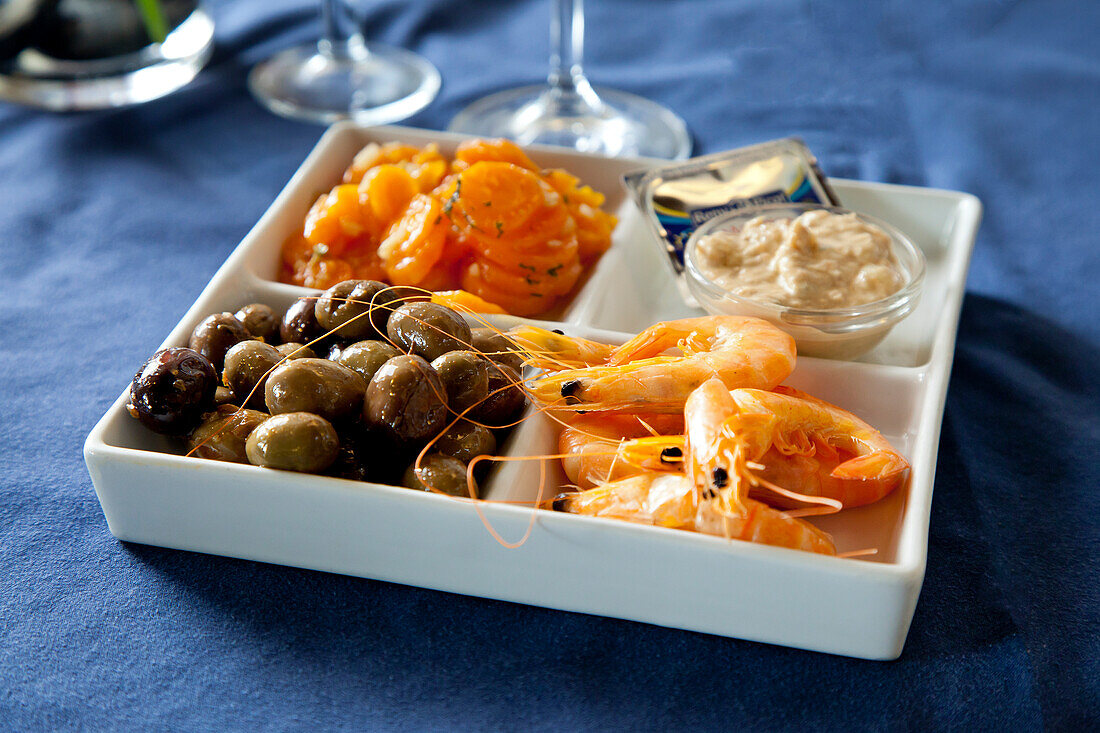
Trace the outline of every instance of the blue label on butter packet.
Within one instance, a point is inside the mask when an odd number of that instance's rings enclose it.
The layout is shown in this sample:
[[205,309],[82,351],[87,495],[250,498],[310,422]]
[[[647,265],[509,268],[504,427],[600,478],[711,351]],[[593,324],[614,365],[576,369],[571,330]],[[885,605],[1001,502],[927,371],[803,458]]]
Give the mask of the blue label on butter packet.
[[683,251],[692,232],[703,223],[719,215],[751,206],[802,201],[834,205],[839,204],[808,148],[797,138],[786,138],[731,151],[706,156],[670,165],[627,174],[623,179],[677,272],[683,270]]

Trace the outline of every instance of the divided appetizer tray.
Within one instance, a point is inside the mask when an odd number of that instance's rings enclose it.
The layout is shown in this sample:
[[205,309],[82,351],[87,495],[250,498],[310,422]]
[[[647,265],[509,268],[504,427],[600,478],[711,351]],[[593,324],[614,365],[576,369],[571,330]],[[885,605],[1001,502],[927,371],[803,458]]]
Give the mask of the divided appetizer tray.
[[[863,658],[894,659],[901,653],[923,579],[937,447],[967,268],[982,210],[977,198],[963,193],[832,179],[843,206],[888,221],[909,235],[928,257],[926,287],[918,308],[869,354],[854,363],[802,358],[787,383],[840,405],[875,425],[912,464],[910,484],[875,504],[811,520],[833,535],[839,552],[875,547],[878,554],[856,559],[841,559],[682,531],[534,509],[540,482],[539,461],[504,462],[483,486],[481,503],[388,486],[183,457],[179,443],[153,433],[126,414],[126,388],[86,439],[84,456],[111,532],[122,540],[307,568]],[[669,267],[621,185],[620,176],[654,161],[616,160],[547,148],[528,150],[539,165],[564,168],[609,197],[606,208],[620,218],[611,247],[554,326],[571,335],[620,342],[657,321],[702,314],[684,305]],[[281,310],[309,290],[275,282],[282,242],[298,226],[318,192],[331,188],[360,147],[371,141],[403,141],[419,147],[434,141],[449,155],[462,136],[398,127],[363,129],[343,123],[329,129],[272,206],[224,264],[162,345],[185,345],[194,326],[206,315],[261,301]],[[555,454],[557,430],[550,420],[535,414],[514,430],[503,455]],[[564,477],[556,461],[545,461],[544,499],[555,494]],[[482,523],[478,510],[506,541],[519,541],[533,522],[528,540],[515,550],[500,545]]]

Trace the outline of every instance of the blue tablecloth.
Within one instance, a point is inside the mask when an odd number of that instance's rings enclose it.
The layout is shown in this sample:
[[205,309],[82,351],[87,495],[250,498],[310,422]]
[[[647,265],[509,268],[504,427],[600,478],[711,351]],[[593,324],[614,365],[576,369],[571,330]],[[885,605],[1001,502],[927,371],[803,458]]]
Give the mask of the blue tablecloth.
[[[730,2],[610,0],[588,3],[587,69],[598,82],[658,99],[681,113],[696,137],[696,152],[711,152],[790,134],[802,135],[833,176],[964,190],[980,196],[986,208],[968,282],[939,453],[926,579],[904,653],[896,663],[868,662],[333,575],[122,543],[110,536],[80,454],[85,435],[296,169],[322,129],[272,116],[250,99],[244,77],[253,63],[320,32],[312,0],[214,2],[218,47],[210,66],[185,90],[143,107],[94,114],[52,115],[0,104],[0,326],[0,500],[0,719],[16,729],[483,728],[502,730],[695,727],[735,729],[1095,729],[1100,720],[1100,378],[1100,210],[1093,191],[1100,166],[1100,5],[1071,2]],[[441,97],[409,124],[439,129],[466,103],[492,90],[539,80],[546,71],[548,2],[435,2],[370,2],[365,9],[370,37],[419,51],[438,65],[445,79]]]

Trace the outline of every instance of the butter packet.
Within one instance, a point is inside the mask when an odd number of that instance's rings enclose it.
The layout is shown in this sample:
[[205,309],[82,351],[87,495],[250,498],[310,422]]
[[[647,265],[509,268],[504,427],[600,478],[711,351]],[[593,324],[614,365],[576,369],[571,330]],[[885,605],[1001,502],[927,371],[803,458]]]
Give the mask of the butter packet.
[[729,151],[712,154],[664,166],[632,172],[623,176],[623,182],[644,214],[650,229],[662,244],[677,274],[683,271],[683,251],[689,237],[698,226],[717,215],[749,206],[789,202],[814,202],[836,206],[839,202],[809,149],[800,139],[791,137],[775,140]]

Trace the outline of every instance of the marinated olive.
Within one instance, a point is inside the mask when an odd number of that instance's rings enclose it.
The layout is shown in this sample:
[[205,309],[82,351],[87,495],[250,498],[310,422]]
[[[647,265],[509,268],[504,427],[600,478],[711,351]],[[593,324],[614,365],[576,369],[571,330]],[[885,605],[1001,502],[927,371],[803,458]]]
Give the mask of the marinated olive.
[[401,354],[399,350],[384,341],[368,340],[352,344],[341,351],[336,360],[340,364],[360,374],[368,383],[381,366],[390,359]]
[[359,481],[367,481],[370,477],[369,464],[364,450],[357,440],[341,437],[337,457],[326,473],[335,477]]
[[153,431],[165,434],[186,434],[199,424],[204,413],[213,409],[217,384],[217,373],[208,359],[190,348],[167,348],[156,353],[146,361],[134,377],[130,389],[130,398],[127,407],[129,413]]
[[[403,477],[403,485],[409,488],[426,491],[440,492],[448,495],[466,497],[470,495],[467,483],[466,465],[461,461],[453,457],[435,453],[431,453],[421,458],[419,469],[414,463],[408,467]],[[473,490],[476,497],[476,484]]]
[[458,459],[467,464],[475,457],[479,455],[491,455],[496,451],[497,443],[496,439],[492,432],[484,427],[469,422],[465,420],[461,420],[453,425],[440,435],[432,447],[444,454]]
[[196,326],[190,338],[189,347],[207,358],[217,371],[221,371],[226,353],[234,344],[254,338],[232,313],[224,312],[208,316]]
[[222,405],[214,412],[209,414],[188,438],[188,450],[191,455],[201,458],[241,463],[249,463],[246,452],[246,441],[252,431],[270,416],[262,412],[229,405]]
[[268,343],[274,343],[279,340],[280,318],[271,307],[261,303],[254,303],[245,306],[238,310],[234,315],[244,326],[251,335]]
[[339,357],[350,344],[342,339],[331,343],[328,347],[325,358],[331,361],[338,361]]
[[488,390],[490,365],[483,356],[472,351],[453,351],[436,358],[431,364],[439,374],[447,391],[449,408],[454,412],[460,414],[468,408],[486,399]]
[[416,355],[401,355],[388,360],[376,373],[368,386],[364,406],[364,417],[369,425],[385,427],[399,440],[416,441],[434,437],[445,425],[447,413],[445,388],[438,374],[427,361]]
[[387,325],[387,334],[398,348],[421,356],[430,361],[450,351],[468,349],[471,338],[471,331],[465,320],[454,311],[444,306],[428,302],[417,302],[403,304],[393,312]]
[[389,286],[382,282],[371,280],[347,280],[332,286],[321,295],[315,306],[315,318],[322,328],[344,339],[352,341],[377,338],[385,333],[385,324],[391,311],[383,306],[392,299],[388,292]]
[[270,417],[252,431],[246,442],[246,452],[249,463],[270,468],[307,472],[320,472],[331,466],[336,459],[339,451],[339,438],[331,423],[317,415],[305,412],[291,412]]
[[508,366],[498,363],[489,369],[488,398],[472,409],[469,415],[472,419],[495,426],[504,426],[513,421],[526,402],[525,394],[520,386],[521,382],[520,373]]
[[239,404],[236,394],[229,387],[219,384],[216,388],[214,401],[216,406],[227,405],[233,405],[235,406]]
[[225,362],[222,376],[223,380],[241,400],[248,399],[247,406],[257,409],[265,409],[266,401],[264,389],[267,373],[284,358],[275,347],[255,339],[235,344],[225,355]]
[[362,409],[366,383],[360,375],[334,362],[322,359],[305,358],[287,361],[279,366],[268,376],[265,391],[265,402],[269,412],[273,415],[292,412],[309,412],[333,421],[356,414]]
[[309,347],[299,342],[286,342],[275,347],[280,354],[288,359],[317,358],[317,354]]
[[523,358],[517,351],[517,346],[502,334],[490,328],[474,328],[472,332],[471,343],[474,349],[482,353],[489,359],[509,366],[517,371],[521,371],[523,366]]
[[292,342],[309,343],[321,337],[324,333],[315,316],[315,305],[317,298],[313,296],[298,298],[287,310],[280,325],[280,337],[284,343]]

